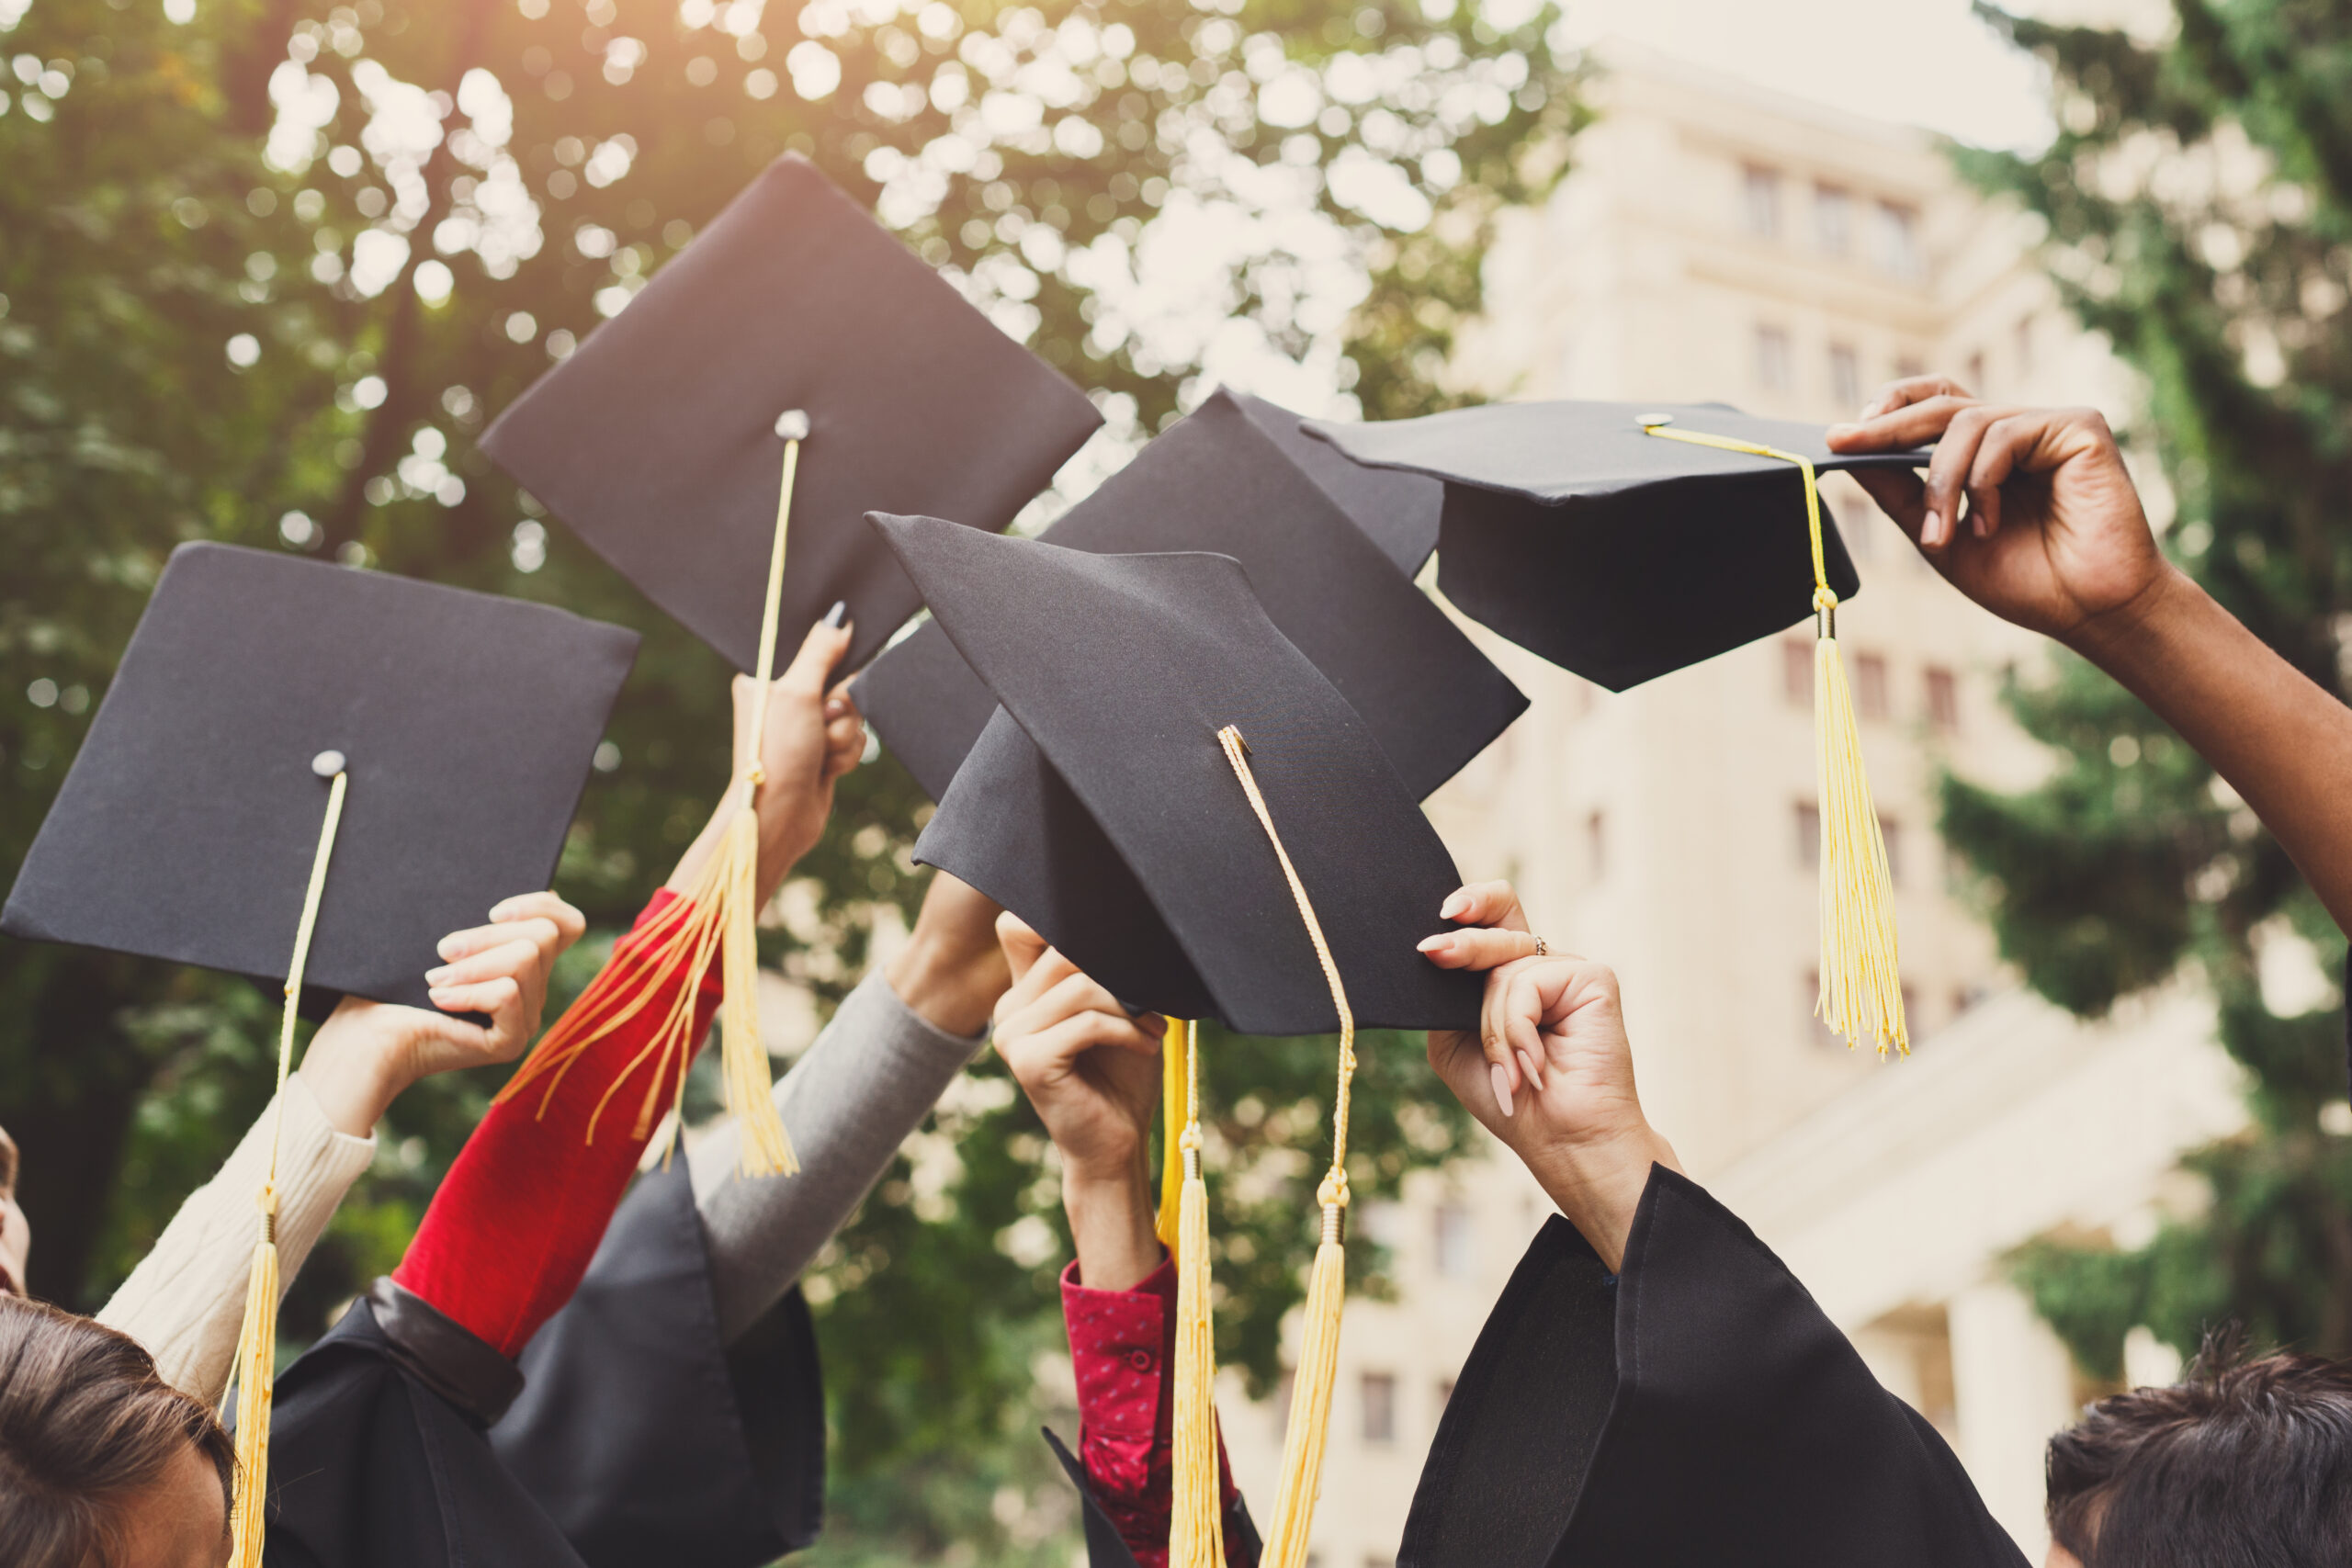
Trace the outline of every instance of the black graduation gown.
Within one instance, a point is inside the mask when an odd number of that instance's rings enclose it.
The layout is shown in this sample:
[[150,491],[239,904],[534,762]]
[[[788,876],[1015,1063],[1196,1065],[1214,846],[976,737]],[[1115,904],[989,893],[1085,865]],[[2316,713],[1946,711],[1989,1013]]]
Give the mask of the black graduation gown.
[[267,1562],[275,1568],[754,1568],[812,1541],[821,1522],[824,1423],[814,1337],[806,1305],[795,1291],[732,1347],[719,1345],[701,1226],[683,1164],[639,1180],[619,1209],[574,1299],[527,1345],[518,1366],[411,1294],[382,1280],[278,1381],[274,1425]]
[[[1924,1418],[1883,1389],[1798,1281],[1750,1230],[1693,1182],[1656,1168],[1635,1217],[1622,1273],[1613,1277],[1570,1224],[1555,1216],[1535,1237],[1484,1325],[1441,1421],[1406,1524],[1396,1568],[2026,1568],[2024,1556],[1985,1510],[1956,1457]],[[1133,1559],[1105,1525],[1099,1540],[1089,1499],[1089,1551],[1092,1568],[1132,1568]],[[1063,1456],[1083,1492],[1084,1472]]]

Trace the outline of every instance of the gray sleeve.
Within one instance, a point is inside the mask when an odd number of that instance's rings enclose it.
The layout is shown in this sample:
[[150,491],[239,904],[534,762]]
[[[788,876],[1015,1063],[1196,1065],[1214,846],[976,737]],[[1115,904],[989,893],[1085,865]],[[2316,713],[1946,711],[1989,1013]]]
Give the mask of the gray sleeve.
[[691,1180],[707,1241],[721,1337],[730,1343],[780,1299],[859,1203],[982,1042],[945,1033],[907,1007],[876,968],[845,998],[829,1025],[773,1091],[802,1168],[788,1178],[739,1179],[735,1171],[741,1134],[730,1122],[697,1139],[687,1156]]

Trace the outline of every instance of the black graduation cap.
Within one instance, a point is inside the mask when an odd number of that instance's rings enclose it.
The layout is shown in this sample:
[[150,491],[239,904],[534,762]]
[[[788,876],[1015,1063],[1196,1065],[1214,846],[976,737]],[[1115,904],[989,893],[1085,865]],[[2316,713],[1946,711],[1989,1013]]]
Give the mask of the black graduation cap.
[[548,886],[611,706],[633,660],[638,636],[553,608],[263,551],[194,542],[174,551],[74,764],[10,890],[0,929],[20,937],[82,943],[282,982],[287,976],[330,792],[335,752],[349,779],[305,976],[320,990],[429,1007],[424,976],[442,935],[482,922],[500,899]]
[[[1721,436],[1806,456],[1817,470],[1923,464],[1920,453],[1830,454],[1819,426],[1751,417],[1722,405],[1555,401],[1496,404],[1370,425],[1308,421],[1304,427],[1356,461],[1433,477],[1445,481],[1438,587],[1457,608],[1526,649],[1614,691],[1626,688],[1783,629],[1814,615],[1814,580],[1803,477],[1791,462],[1648,434],[1644,422],[1665,416],[1673,431]],[[1843,601],[1857,592],[1860,581],[1831,519],[1823,520],[1826,582]]]
[[1306,432],[1303,416],[1250,393],[1227,390],[1226,394],[1272,440],[1408,577],[1416,577],[1438,545],[1443,497],[1443,484],[1427,476],[1360,463]]
[[[1295,414],[1219,389],[1043,534],[1048,543],[1103,555],[1205,549],[1237,558],[1274,626],[1323,673],[1365,722],[1414,798],[1425,797],[1482,750],[1525,708],[1526,699],[1295,461],[1290,447],[1319,451],[1321,466],[1374,477],[1365,492],[1379,496],[1384,479],[1440,490],[1433,480],[1356,467],[1327,445],[1300,434]],[[854,692],[863,712],[933,800],[941,799],[996,707],[997,698],[957,652],[946,631],[934,621],[902,640],[860,675]],[[1265,429],[1264,418],[1288,426],[1287,444]]]
[[848,665],[863,664],[921,604],[911,586],[859,521],[868,508],[922,513],[990,531],[1001,530],[1101,423],[1083,393],[999,329],[804,159],[789,154],[774,163],[617,314],[513,404],[484,436],[481,447],[662,607],[746,672],[755,668],[787,435],[805,429],[792,500],[778,646],[786,655],[835,601],[846,601],[857,632]]
[[1220,730],[1237,728],[1274,828],[1318,917],[1359,1026],[1475,1028],[1480,978],[1435,967],[1414,950],[1460,875],[1367,724],[1266,615],[1238,561],[1207,552],[1103,556],[910,517],[873,519],[918,583],[941,626],[1002,705],[918,842],[915,854],[995,897],[1130,1005],[1184,1017],[1216,1016],[1243,1033],[1319,1034],[1340,1027],[1334,1001],[1281,864],[1220,741]]

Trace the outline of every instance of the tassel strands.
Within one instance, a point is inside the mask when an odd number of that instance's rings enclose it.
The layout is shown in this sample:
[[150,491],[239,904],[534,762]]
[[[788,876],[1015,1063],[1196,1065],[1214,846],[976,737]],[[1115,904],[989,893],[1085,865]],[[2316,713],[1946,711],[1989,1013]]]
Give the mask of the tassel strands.
[[1802,473],[1815,589],[1813,601],[1816,617],[1815,708],[1820,818],[1820,987],[1815,1012],[1852,1047],[1868,1036],[1883,1058],[1890,1048],[1908,1054],[1890,869],[1864,764],[1851,696],[1836,637],[1838,597],[1827,582],[1817,478],[1812,460],[1800,454],[1712,434],[1671,429],[1667,414],[1639,416],[1647,435],[1788,462]]
[[1353,1017],[1338,968],[1304,885],[1292,864],[1248,761],[1249,749],[1237,728],[1227,725],[1217,738],[1276,855],[1333,997],[1340,1029],[1333,1121],[1333,1160],[1317,1190],[1322,1229],[1305,1305],[1302,1350],[1295,1372],[1278,1490],[1264,1542],[1261,1568],[1305,1568],[1313,1513],[1319,1497],[1345,1294],[1344,1212],[1351,1199],[1345,1169],[1352,1077],[1356,1066]]
[[[795,1175],[799,1166],[773,1098],[773,1070],[759,1037],[757,1005],[757,871],[759,852],[758,792],[765,778],[760,762],[776,643],[786,545],[800,442],[809,431],[807,416],[795,410],[775,422],[786,443],[748,733],[737,760],[737,800],[719,846],[681,900],[616,948],[615,957],[547,1034],[497,1097],[503,1102],[541,1077],[548,1079],[541,1109],[582,1052],[640,1011],[649,997],[684,972],[686,982],[655,1033],[605,1090],[588,1123],[590,1139],[612,1096],[649,1060],[654,1065],[634,1122],[634,1136],[645,1136],[682,1091],[695,1041],[689,1038],[696,990],[714,957],[721,964],[724,995],[719,1015],[722,1101],[741,1130],[739,1172],[744,1176]],[[650,968],[616,962],[624,955],[650,958]],[[668,1137],[673,1146],[677,1124],[672,1120]]]
[[1182,1124],[1177,1140],[1181,1167],[1176,1247],[1178,1282],[1173,1380],[1173,1500],[1169,1568],[1223,1568],[1224,1553],[1214,1394],[1215,1359],[1209,1231],[1199,1115],[1198,1025],[1170,1021],[1168,1037],[1171,1048],[1181,1037]]
[[332,783],[285,986],[267,1172],[256,1201],[261,1214],[232,1373],[236,1382],[235,1472],[230,1512],[232,1568],[260,1568],[265,1545],[269,1431],[274,1386],[280,1271],[277,1244],[277,1195],[276,1182],[293,1039],[307,959],[347,789],[347,772],[341,753],[322,752],[312,763],[314,771],[332,773]]

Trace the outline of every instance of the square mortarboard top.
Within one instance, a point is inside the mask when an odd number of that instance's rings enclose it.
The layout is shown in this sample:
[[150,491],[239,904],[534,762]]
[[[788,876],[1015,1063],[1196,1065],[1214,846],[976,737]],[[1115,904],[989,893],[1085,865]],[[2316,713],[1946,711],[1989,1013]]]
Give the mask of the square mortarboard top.
[[[1266,614],[1355,708],[1416,800],[1427,795],[1484,750],[1524,708],[1527,701],[1446,615],[1400,571],[1263,429],[1250,404],[1221,389],[1161,435],[1042,535],[1048,543],[1099,554],[1207,550],[1238,559]],[[946,630],[934,621],[901,641],[866,669],[854,689],[859,706],[934,801],[941,797],[996,706],[997,698],[958,653]],[[1326,466],[1354,468],[1334,449],[1295,432],[1296,418],[1261,404],[1292,424],[1292,443],[1322,450]]]
[[1422,475],[1359,463],[1328,442],[1308,434],[1302,416],[1255,395],[1227,389],[1227,393],[1259,429],[1270,437],[1408,578],[1416,577],[1438,546],[1443,497],[1442,482]]
[[1365,722],[1265,615],[1238,562],[1207,552],[1103,556],[913,518],[876,517],[947,633],[1002,704],[919,841],[915,856],[969,882],[1012,909],[1129,1005],[1184,1017],[1216,1016],[1238,1032],[1263,1034],[1326,1033],[1339,1025],[1329,989],[1278,860],[1217,738],[1227,725],[1238,729],[1274,826],[1318,916],[1360,1026],[1475,1028],[1480,977],[1437,968],[1415,950],[1460,876]]
[[8,897],[0,928],[17,936],[80,943],[282,982],[288,972],[330,791],[313,760],[340,751],[349,778],[305,976],[319,990],[429,1007],[424,979],[442,935],[482,922],[498,900],[548,886],[610,708],[635,657],[637,634],[543,606],[257,550],[198,542],[175,550]]
[[1080,389],[1006,335],[803,158],[787,154],[763,173],[617,314],[504,412],[483,438],[482,449],[664,610],[746,672],[755,665],[786,446],[777,421],[797,411],[807,417],[793,496],[777,646],[780,670],[806,630],[836,601],[846,601],[857,633],[846,668],[864,663],[920,605],[910,584],[861,522],[868,508],[923,513],[994,532],[1004,527],[1101,423]]
[[[1457,608],[1526,649],[1615,691],[1623,689],[1790,626],[1812,615],[1815,588],[1801,475],[1792,463],[1646,434],[1642,415],[1670,414],[1674,430],[1723,435],[1808,456],[1818,470],[1919,465],[1921,454],[1832,455],[1820,426],[1751,417],[1724,406],[1555,401],[1487,405],[1401,421],[1353,425],[1309,420],[1304,427],[1357,461],[1435,477],[1446,484],[1438,586]],[[1825,508],[1823,540],[1828,583],[1843,601],[1859,590],[1859,578]]]

